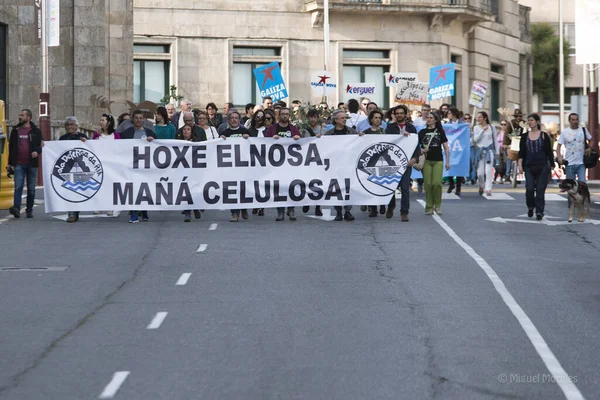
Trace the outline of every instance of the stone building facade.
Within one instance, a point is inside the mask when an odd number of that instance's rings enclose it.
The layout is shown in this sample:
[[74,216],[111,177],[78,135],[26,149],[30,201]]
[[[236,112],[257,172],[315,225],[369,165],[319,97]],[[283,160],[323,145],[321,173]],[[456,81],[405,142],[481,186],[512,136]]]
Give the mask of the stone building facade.
[[[84,127],[94,128],[101,113],[106,111],[109,105],[114,113],[121,109],[129,109],[124,101],[133,98],[133,5],[132,0],[60,0],[60,46],[49,48],[49,80],[51,107],[51,116],[54,126],[67,115],[76,115]],[[41,89],[41,50],[37,39],[34,0],[3,0],[0,4],[0,98],[7,103],[8,121],[15,121],[21,108],[31,108],[36,119]]]
[[[333,104],[345,99],[342,87],[349,82],[376,82],[379,86],[378,102],[385,107],[393,106],[394,92],[384,87],[383,72],[417,72],[421,81],[428,81],[430,67],[452,62],[457,64],[456,96],[451,100],[460,108],[467,111],[471,85],[474,79],[490,83],[486,107],[493,111],[499,107],[517,105],[528,110],[531,97],[531,69],[529,27],[529,9],[512,0],[330,0],[330,37],[331,49],[329,69],[338,78],[338,92],[329,102]],[[219,0],[183,2],[175,0],[136,0],[134,7],[134,55],[135,95],[137,100],[152,100],[168,82],[177,86],[179,93],[202,107],[211,100],[221,107],[227,100],[239,105],[259,100],[252,72],[253,68],[272,61],[279,61],[292,100],[317,101],[311,97],[309,82],[312,72],[323,69],[323,0]],[[163,62],[148,68],[147,63],[152,61]],[[146,73],[140,74],[143,63]]]
[[[85,126],[94,127],[101,113],[109,107],[114,116],[133,107],[129,102],[157,101],[167,94],[170,85],[178,86],[178,93],[202,108],[211,100],[221,107],[227,100],[239,105],[260,100],[252,72],[253,68],[274,61],[280,62],[291,100],[318,101],[311,97],[309,82],[313,72],[323,69],[323,0],[194,0],[185,2],[176,0],[61,0],[61,45],[50,49],[50,89],[53,121],[75,114]],[[329,69],[338,79],[338,92],[328,100],[332,106],[345,99],[342,88],[346,83],[375,82],[379,89],[374,99],[384,108],[394,105],[394,91],[384,87],[383,72],[417,72],[420,81],[428,81],[430,67],[452,62],[457,66],[456,96],[449,100],[466,111],[472,81],[478,80],[490,83],[486,107],[493,111],[498,107],[518,105],[528,110],[531,97],[531,68],[529,36],[529,9],[514,0],[330,0],[330,53]],[[21,108],[31,108],[36,114],[41,82],[40,48],[35,37],[34,0],[4,0],[0,5],[0,97],[7,102],[9,119],[15,120]]]

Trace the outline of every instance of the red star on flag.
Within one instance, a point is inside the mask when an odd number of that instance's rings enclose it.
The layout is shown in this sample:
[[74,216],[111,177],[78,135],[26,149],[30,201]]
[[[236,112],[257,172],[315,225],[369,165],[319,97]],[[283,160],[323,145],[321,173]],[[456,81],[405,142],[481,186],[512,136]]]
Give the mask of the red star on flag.
[[276,66],[271,66],[263,69],[257,72],[264,75],[264,79],[261,86],[261,89],[264,89],[265,85],[266,84],[268,80],[274,81],[273,72],[273,70],[278,67]]
[[446,74],[449,70],[453,69],[449,67],[443,67],[434,72],[437,73],[437,77],[436,78],[431,85],[432,86],[434,86],[437,81],[441,79],[445,81],[446,79]]
[[326,81],[332,77],[329,77],[325,75],[323,76],[317,76],[321,79],[320,80],[318,84],[321,84],[326,85]]
[[394,78],[392,74],[390,74],[389,77],[389,82],[392,82]]
[[348,93],[352,88],[350,85],[347,85],[346,92]]

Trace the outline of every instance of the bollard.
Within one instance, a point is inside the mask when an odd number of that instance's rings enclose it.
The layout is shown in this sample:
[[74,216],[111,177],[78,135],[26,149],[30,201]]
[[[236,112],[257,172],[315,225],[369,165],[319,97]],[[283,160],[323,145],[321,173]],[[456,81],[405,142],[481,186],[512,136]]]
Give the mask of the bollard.
[[6,171],[6,167],[8,163],[8,145],[10,132],[7,132],[5,110],[5,105],[4,101],[0,100],[0,135],[5,135],[5,139],[0,141],[1,148],[0,149],[0,209],[8,209],[13,206],[14,194],[14,183],[12,179],[8,179]]

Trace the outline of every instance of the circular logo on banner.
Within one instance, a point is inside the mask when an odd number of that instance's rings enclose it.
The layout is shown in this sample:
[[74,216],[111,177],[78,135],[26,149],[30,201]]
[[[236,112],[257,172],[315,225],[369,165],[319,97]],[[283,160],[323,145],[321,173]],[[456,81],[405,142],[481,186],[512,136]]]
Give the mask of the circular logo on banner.
[[371,145],[362,152],[358,160],[356,170],[357,176],[359,181],[365,190],[374,195],[382,197],[388,196],[396,191],[398,187],[403,174],[407,167],[409,160],[403,150],[398,146],[392,143],[381,142]]
[[52,186],[56,194],[66,201],[73,203],[79,203],[87,201],[95,195],[101,187],[103,180],[103,168],[101,163],[94,153],[86,149],[80,148],[76,148],[64,152],[54,163],[51,179]]

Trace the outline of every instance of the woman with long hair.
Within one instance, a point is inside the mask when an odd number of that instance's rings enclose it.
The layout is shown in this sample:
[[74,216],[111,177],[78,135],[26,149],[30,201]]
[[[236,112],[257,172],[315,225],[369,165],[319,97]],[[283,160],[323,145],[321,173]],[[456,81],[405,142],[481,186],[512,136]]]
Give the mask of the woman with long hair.
[[209,123],[209,116],[205,111],[200,111],[197,113],[198,125],[206,131],[207,140],[217,139],[220,135],[218,133],[217,129]]
[[[101,140],[110,139],[108,140],[120,139],[120,134],[115,131],[115,121],[113,116],[109,114],[103,114],[101,117],[99,122],[100,130],[94,133],[92,137],[93,140]],[[93,212],[94,215],[104,214],[105,212],[97,211]],[[107,213],[108,216],[113,216],[114,212],[109,210]]]
[[530,114],[527,119],[527,123],[530,129],[528,133],[521,135],[518,165],[520,170],[525,172],[526,186],[526,202],[528,209],[528,217],[533,217],[535,211],[537,220],[542,220],[544,215],[545,201],[545,192],[549,179],[550,172],[554,165],[554,157],[551,140],[548,134],[541,130],[541,124],[539,114]]
[[474,127],[473,136],[475,146],[480,149],[480,153],[478,163],[477,172],[479,187],[479,194],[483,195],[485,189],[487,197],[492,195],[493,176],[493,168],[498,151],[496,132],[495,128],[490,124],[489,116],[486,112],[482,111],[477,114],[477,126]]
[[175,139],[176,132],[174,125],[171,124],[166,108],[161,106],[162,107],[157,107],[155,115],[155,132],[157,136],[157,139]]
[[130,114],[126,112],[121,114],[118,116],[117,121],[116,127],[118,127],[126,120],[130,120],[131,118]]
[[266,129],[265,122],[265,112],[262,110],[257,110],[253,115],[251,119],[249,128],[250,136],[255,137],[264,137],[264,133]]
[[93,134],[93,140],[104,139],[120,139],[119,133],[115,131],[115,121],[113,116],[109,114],[103,114],[100,119],[99,124],[101,129]]
[[441,115],[437,112],[430,112],[427,117],[426,122],[427,126],[418,133],[422,153],[425,155],[425,164],[422,171],[424,180],[424,186],[426,194],[426,204],[425,211],[426,215],[433,215],[434,211],[441,216],[442,186],[442,180],[444,164],[443,160],[442,147],[446,156],[445,169],[450,170],[450,154],[447,137],[441,123]]
[[274,112],[272,111],[274,110],[267,109],[265,111],[264,109],[265,117],[265,127],[268,129],[271,125],[276,123],[276,117]]

